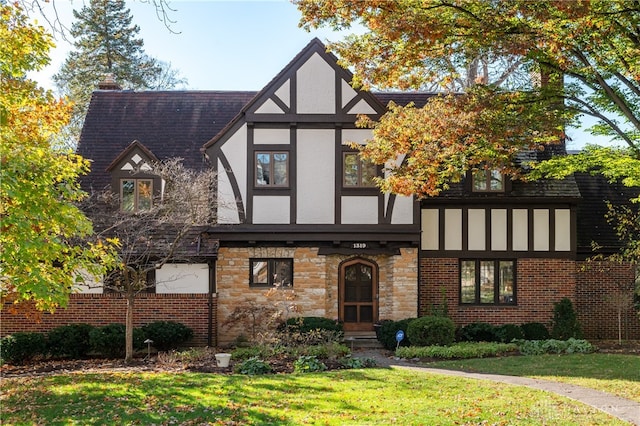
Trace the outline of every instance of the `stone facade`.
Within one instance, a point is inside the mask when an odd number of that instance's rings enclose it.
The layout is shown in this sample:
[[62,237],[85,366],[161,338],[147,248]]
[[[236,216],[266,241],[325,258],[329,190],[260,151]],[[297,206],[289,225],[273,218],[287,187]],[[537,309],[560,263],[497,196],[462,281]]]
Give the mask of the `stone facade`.
[[338,287],[340,263],[358,256],[378,265],[379,319],[399,319],[416,315],[417,299],[417,249],[401,249],[401,256],[376,255],[372,256],[318,255],[318,248],[310,247],[269,247],[227,248],[223,247],[219,249],[217,268],[218,320],[220,326],[218,331],[219,341],[222,345],[231,343],[241,335],[251,339],[246,324],[226,324],[227,319],[237,307],[257,310],[256,306],[277,304],[281,308],[286,307],[282,296],[267,296],[268,288],[250,288],[249,283],[249,258],[294,258],[293,291],[298,312],[292,312],[288,315],[317,316],[338,319]]

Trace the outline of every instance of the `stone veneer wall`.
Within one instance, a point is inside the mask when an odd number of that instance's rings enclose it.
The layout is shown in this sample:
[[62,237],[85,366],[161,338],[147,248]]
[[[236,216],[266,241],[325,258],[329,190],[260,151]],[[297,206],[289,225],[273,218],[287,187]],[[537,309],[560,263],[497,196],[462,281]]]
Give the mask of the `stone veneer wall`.
[[[299,316],[318,316],[338,319],[338,277],[340,262],[357,256],[332,255],[318,256],[318,248],[308,247],[260,247],[236,248],[220,247],[218,254],[216,283],[218,298],[218,334],[221,345],[230,344],[241,335],[251,339],[251,331],[240,325],[225,325],[225,321],[237,306],[245,306],[249,303],[262,304],[276,303],[274,299],[264,296],[269,289],[249,287],[249,258],[294,258],[293,289],[295,293],[295,303],[299,309]],[[379,267],[379,318],[384,319],[398,319],[416,315],[417,303],[417,249],[401,249],[401,256],[359,256],[376,263]]]
[[[121,295],[113,293],[104,294],[72,294],[66,308],[59,308],[53,313],[37,313],[30,304],[6,305],[0,313],[0,335],[2,336],[16,332],[47,332],[56,327],[73,323],[85,323],[97,326],[125,322],[126,301]],[[208,294],[150,294],[144,293],[136,296],[134,319],[134,326],[138,327],[154,321],[176,321],[184,324],[194,330],[194,336],[190,344],[197,346],[203,346],[207,345],[208,329]],[[216,313],[217,299],[214,294],[212,307],[213,313],[212,343],[216,341]]]
[[633,285],[635,278],[635,266],[630,264],[622,264],[607,262],[595,262],[578,262],[576,305],[578,317],[586,337],[594,339],[618,339],[619,328],[618,323],[618,305],[621,309],[621,339],[640,339],[640,319],[637,314],[637,310],[633,306]]

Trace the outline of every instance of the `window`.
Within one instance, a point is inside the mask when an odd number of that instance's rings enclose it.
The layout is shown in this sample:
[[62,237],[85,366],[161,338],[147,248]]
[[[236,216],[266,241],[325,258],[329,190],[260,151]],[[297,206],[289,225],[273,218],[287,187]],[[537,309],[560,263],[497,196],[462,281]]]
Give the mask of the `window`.
[[255,172],[255,184],[259,187],[286,187],[289,183],[289,175],[288,170],[289,166],[288,161],[289,156],[288,152],[256,152],[255,157],[255,163],[256,167]]
[[293,259],[250,259],[250,286],[263,287],[268,287],[278,285],[285,287],[290,287],[293,283]]
[[375,185],[374,179],[377,175],[377,166],[369,161],[361,159],[360,155],[356,152],[343,154],[343,185],[346,187],[374,187]]
[[482,169],[473,171],[472,176],[472,188],[473,192],[504,192],[504,176],[499,170]]
[[120,184],[120,190],[121,210],[125,212],[136,212],[151,209],[152,205],[153,191],[153,184],[151,179],[121,179]]
[[515,282],[515,261],[511,260],[462,260],[460,268],[460,302],[463,304],[502,304],[513,305],[516,303]]

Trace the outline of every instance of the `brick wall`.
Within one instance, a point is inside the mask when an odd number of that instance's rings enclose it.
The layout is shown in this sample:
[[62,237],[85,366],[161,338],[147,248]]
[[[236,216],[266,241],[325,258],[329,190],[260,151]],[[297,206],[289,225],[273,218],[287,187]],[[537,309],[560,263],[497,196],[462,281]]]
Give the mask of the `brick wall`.
[[[491,307],[461,306],[459,302],[459,260],[455,258],[423,258],[420,262],[419,308],[421,315],[428,313],[432,305],[442,304],[443,294],[447,301],[450,316],[458,326],[480,321],[496,324],[512,323],[517,324],[535,321],[551,327],[553,316],[553,304],[566,296],[573,302],[586,339],[618,339],[617,311],[612,296],[620,293],[620,287],[633,283],[634,269],[627,265],[619,265],[602,262],[578,262],[560,259],[519,259],[517,263],[517,306]],[[640,321],[629,301],[622,318],[623,332],[623,339],[640,339]]]
[[635,274],[635,268],[629,264],[618,264],[607,262],[582,262],[578,264],[576,304],[579,318],[585,335],[595,339],[618,339],[618,307],[621,307],[621,324],[622,339],[640,339],[640,321],[632,304],[632,291]]
[[[101,326],[112,323],[125,323],[126,301],[120,294],[77,294],[71,295],[68,306],[64,308],[60,308],[54,313],[38,313],[24,303],[19,306],[6,306],[0,313],[0,335],[4,336],[13,332],[23,331],[34,332],[46,332],[56,327],[73,323],[86,323],[96,326]],[[208,294],[141,294],[136,297],[135,305],[134,322],[136,327],[155,321],[176,321],[182,323],[194,330],[194,337],[191,344],[203,346],[207,344],[208,330]],[[214,321],[212,341],[215,343],[217,297],[213,297],[213,317]]]
[[421,284],[419,290],[419,307],[421,315],[428,313],[432,305],[440,305],[444,296],[447,301],[449,314],[458,327],[474,322],[486,322],[494,324],[540,322],[550,326],[553,315],[553,303],[565,297],[574,300],[575,288],[575,262],[561,259],[520,259],[517,263],[517,296],[518,304],[514,306],[463,306],[459,304],[459,260],[455,258],[422,258],[420,264]]

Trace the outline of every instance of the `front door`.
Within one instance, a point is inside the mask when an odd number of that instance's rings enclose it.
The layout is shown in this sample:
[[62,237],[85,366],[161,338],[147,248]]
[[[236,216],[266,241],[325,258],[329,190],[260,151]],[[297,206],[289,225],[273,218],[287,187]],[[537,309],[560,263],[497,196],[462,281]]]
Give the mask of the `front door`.
[[378,311],[377,296],[377,278],[378,272],[376,264],[362,259],[353,259],[343,263],[340,268],[340,301],[339,305],[340,315],[340,319],[344,322],[344,331],[372,331],[374,322],[377,320]]

